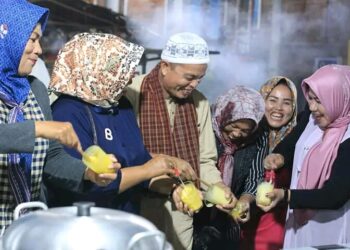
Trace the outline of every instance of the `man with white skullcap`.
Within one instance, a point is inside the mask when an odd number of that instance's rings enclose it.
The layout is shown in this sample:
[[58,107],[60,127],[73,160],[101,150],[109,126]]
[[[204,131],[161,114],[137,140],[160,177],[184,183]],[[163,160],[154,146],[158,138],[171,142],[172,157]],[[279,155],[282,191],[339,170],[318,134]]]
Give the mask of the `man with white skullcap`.
[[[171,36],[162,52],[160,63],[148,74],[134,78],[133,82],[129,87],[126,95],[133,105],[141,130],[146,147],[151,153],[173,155],[188,161],[201,179],[209,183],[218,183],[224,187],[220,174],[215,165],[217,158],[217,154],[210,113],[210,107],[207,100],[196,88],[206,72],[209,61],[209,53],[207,44],[202,38],[195,34],[185,32]],[[141,214],[153,222],[158,228],[166,233],[167,238],[173,245],[175,249],[191,249],[193,238],[193,220],[190,215],[195,211],[190,211],[179,201],[180,186],[176,187],[175,181],[165,177],[154,183],[156,194],[148,194],[142,201]],[[230,189],[224,186],[228,197],[232,197]],[[232,202],[226,207],[231,209],[236,201],[233,197]],[[174,200],[169,198],[170,190],[175,190],[172,196]],[[198,179],[196,183],[199,188]]]

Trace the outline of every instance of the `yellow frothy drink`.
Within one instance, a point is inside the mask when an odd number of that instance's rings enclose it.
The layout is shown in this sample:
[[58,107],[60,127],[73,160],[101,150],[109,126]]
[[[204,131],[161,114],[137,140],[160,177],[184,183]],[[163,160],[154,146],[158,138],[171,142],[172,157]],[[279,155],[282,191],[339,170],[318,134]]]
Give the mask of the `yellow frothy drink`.
[[204,198],[204,199],[210,203],[205,205],[210,206],[211,204],[222,205],[226,205],[230,203],[230,199],[227,199],[226,197],[225,190],[219,186],[217,185],[211,185],[207,190],[205,193]]
[[256,203],[265,206],[269,206],[271,203],[272,202],[270,198],[265,196],[267,195],[265,194],[272,192],[274,188],[274,186],[272,182],[268,182],[264,181],[265,182],[260,183],[257,188],[256,201]]
[[237,202],[235,207],[232,209],[230,213],[232,217],[236,218],[235,219],[243,217],[242,213],[243,211],[243,204],[241,202]]
[[88,148],[84,151],[82,160],[90,169],[99,174],[106,173],[114,173],[116,169],[112,169],[108,168],[112,165],[112,161],[111,159],[99,146],[95,145],[93,145]]
[[203,203],[201,199],[199,191],[195,186],[194,184],[190,182],[183,185],[183,189],[181,193],[180,197],[183,203],[185,203],[188,207],[190,209],[193,211],[197,211],[198,210],[202,207]]

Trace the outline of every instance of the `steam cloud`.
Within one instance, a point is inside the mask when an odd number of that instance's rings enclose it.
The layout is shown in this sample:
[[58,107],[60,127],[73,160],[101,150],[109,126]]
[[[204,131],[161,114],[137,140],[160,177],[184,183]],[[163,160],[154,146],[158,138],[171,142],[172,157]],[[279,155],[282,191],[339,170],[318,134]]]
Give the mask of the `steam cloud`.
[[[215,101],[217,96],[224,93],[235,85],[245,85],[258,90],[263,83],[274,75],[283,75],[289,78],[299,85],[302,79],[310,75],[315,69],[315,58],[325,58],[336,59],[335,63],[342,63],[346,57],[347,43],[350,38],[350,25],[346,25],[350,20],[349,12],[350,8],[349,2],[343,0],[323,1],[307,5],[302,9],[296,11],[282,3],[279,11],[273,13],[271,9],[264,9],[261,18],[261,25],[255,28],[252,22],[249,33],[248,15],[246,11],[238,12],[235,5],[226,1],[198,1],[193,4],[176,5],[175,3],[170,4],[167,10],[163,8],[154,8],[154,15],[147,21],[135,22],[132,28],[138,27],[137,38],[143,45],[149,48],[162,49],[168,37],[175,33],[187,31],[196,33],[204,38],[208,43],[211,51],[220,51],[220,55],[212,55],[207,74],[198,87],[208,98],[211,103]],[[161,22],[165,19],[163,28],[157,31],[146,28]],[[271,23],[274,14],[277,19],[277,27],[273,30]],[[148,72],[156,62],[152,62],[146,66]],[[272,43],[277,34],[277,44]],[[223,9],[229,9],[225,15]],[[227,13],[236,13],[228,17]],[[239,21],[237,24],[237,14],[239,14]],[[274,64],[273,59],[277,60]]]

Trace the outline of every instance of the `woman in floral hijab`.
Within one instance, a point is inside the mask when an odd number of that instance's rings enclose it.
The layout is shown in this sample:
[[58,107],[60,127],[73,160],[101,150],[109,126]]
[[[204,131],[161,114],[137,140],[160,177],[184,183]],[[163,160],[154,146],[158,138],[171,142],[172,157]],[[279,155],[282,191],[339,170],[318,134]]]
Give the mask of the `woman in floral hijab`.
[[[301,87],[309,107],[303,113],[293,134],[286,139],[283,148],[278,146],[274,154],[267,159],[268,167],[277,168],[283,166],[292,168],[292,178],[289,190],[276,189],[268,195],[274,200],[269,206],[260,206],[264,211],[268,211],[282,201],[289,204],[286,223],[286,234],[283,248],[297,248],[305,246],[322,246],[336,244],[349,246],[350,238],[350,203],[349,199],[350,189],[349,177],[350,173],[349,163],[350,141],[350,67],[346,65],[325,65],[316,71],[302,82]],[[284,157],[276,157],[278,152]],[[284,164],[279,160],[284,159]]]
[[[249,218],[249,204],[253,201],[256,188],[255,183],[256,170],[251,168],[254,165],[250,164],[256,152],[256,148],[254,142],[254,133],[258,127],[258,125],[264,114],[265,107],[263,98],[258,91],[244,86],[235,86],[226,93],[218,97],[215,103],[212,107],[212,121],[218,149],[218,161],[217,166],[221,173],[224,183],[229,186],[243,208],[241,212],[244,216],[236,218],[240,222],[246,222]],[[237,223],[233,221],[230,216],[214,208],[209,208],[206,212],[212,215],[208,215],[203,212],[199,219],[195,220],[195,236],[194,249],[202,249],[205,247],[212,250],[211,245],[221,249],[234,249],[239,239],[239,228]],[[214,239],[207,232],[220,231],[220,239],[216,242],[210,242]],[[206,245],[199,242],[206,242],[208,238],[211,240]],[[210,221],[205,221],[210,217]]]
[[242,86],[236,86],[230,90],[224,95],[218,97],[212,109],[213,115],[213,127],[219,146],[218,168],[222,175],[225,184],[231,187],[234,168],[233,156],[235,152],[238,148],[243,147],[247,144],[247,138],[256,130],[261,119],[263,117],[265,104],[263,100],[258,92],[252,89]]
[[[124,88],[130,82],[144,50],[141,46],[128,42],[112,34],[91,33],[82,33],[74,36],[61,50],[55,63],[49,89],[59,96],[52,106],[54,120],[69,121],[77,132],[79,138],[84,149],[92,145],[99,145],[105,152],[115,155],[122,167],[118,172],[117,178],[104,187],[91,186],[84,194],[68,193],[61,190],[52,190],[55,198],[51,205],[58,206],[70,204],[77,200],[92,200],[98,206],[122,209],[129,212],[138,213],[138,203],[136,196],[141,186],[148,187],[148,180],[153,177],[166,174],[173,175],[175,166],[181,169],[190,169],[187,163],[176,158],[165,156],[159,156],[152,159],[145,147],[130,103],[123,95]],[[77,158],[81,158],[80,154],[73,150],[65,148],[68,153]]]
[[45,184],[77,191],[83,186],[83,177],[102,185],[101,181],[109,180],[109,178],[100,178],[91,171],[86,169],[85,165],[80,161],[73,158],[66,154],[59,143],[81,151],[79,139],[69,123],[53,122],[46,88],[39,80],[31,80],[28,76],[41,53],[40,39],[44,31],[49,13],[48,9],[32,4],[28,1],[22,0],[12,0],[10,1],[1,1],[0,14],[0,132],[1,136],[0,145],[0,228],[3,229],[11,223],[16,205],[25,202],[43,200],[47,197],[42,197],[43,177],[47,178]]
[[54,66],[50,86],[50,90],[56,93],[72,96],[99,107],[108,108],[116,106],[123,93],[124,87],[128,84],[132,77],[142,55],[144,50],[141,46],[127,42],[116,36],[109,34],[99,34],[81,33],[73,37],[64,47],[60,52]]

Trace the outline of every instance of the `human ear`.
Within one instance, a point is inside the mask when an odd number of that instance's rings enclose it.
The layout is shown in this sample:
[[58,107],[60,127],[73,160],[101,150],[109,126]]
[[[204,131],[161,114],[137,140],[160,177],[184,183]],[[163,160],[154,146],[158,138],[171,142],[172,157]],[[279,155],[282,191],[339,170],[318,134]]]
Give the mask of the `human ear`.
[[164,76],[170,71],[170,64],[168,62],[162,61],[161,60],[160,67],[160,71],[163,77]]

